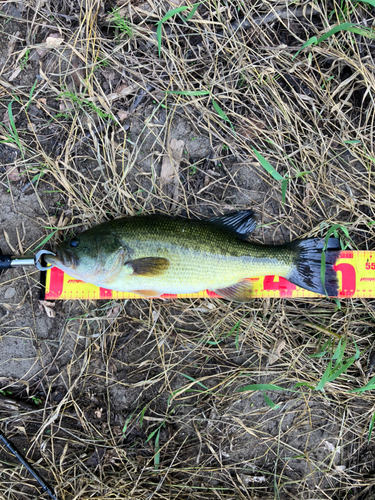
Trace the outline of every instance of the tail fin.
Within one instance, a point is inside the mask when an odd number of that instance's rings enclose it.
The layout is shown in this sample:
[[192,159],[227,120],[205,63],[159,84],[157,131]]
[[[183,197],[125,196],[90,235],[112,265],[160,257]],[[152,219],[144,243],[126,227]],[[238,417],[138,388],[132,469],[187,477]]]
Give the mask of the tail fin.
[[324,240],[316,238],[312,238],[293,242],[288,245],[296,251],[296,267],[287,279],[294,284],[305,289],[324,295],[334,296],[338,296],[338,284],[336,272],[333,268],[341,250],[339,239],[329,237],[325,254],[325,280],[324,287],[321,278],[321,258],[324,245]]

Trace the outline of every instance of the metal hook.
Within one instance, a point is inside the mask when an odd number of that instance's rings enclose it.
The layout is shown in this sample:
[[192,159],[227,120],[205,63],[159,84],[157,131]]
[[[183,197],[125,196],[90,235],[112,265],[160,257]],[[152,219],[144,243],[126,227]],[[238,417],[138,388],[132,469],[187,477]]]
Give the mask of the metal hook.
[[44,250],[39,250],[34,257],[34,263],[38,270],[39,269],[41,271],[45,271],[50,269],[55,266],[50,265],[46,266],[46,267],[41,264],[40,260],[43,255],[51,255],[56,256],[56,254],[50,251]]

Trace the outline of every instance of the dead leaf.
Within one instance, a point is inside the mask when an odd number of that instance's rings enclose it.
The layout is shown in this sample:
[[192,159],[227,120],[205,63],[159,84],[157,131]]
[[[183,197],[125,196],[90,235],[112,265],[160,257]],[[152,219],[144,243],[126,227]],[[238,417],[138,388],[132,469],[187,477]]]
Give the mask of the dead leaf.
[[10,127],[10,120],[8,112],[8,111],[7,109],[4,113],[2,121],[2,123],[8,127],[9,129]]
[[45,43],[43,43],[38,46],[37,45],[36,50],[35,48],[37,54],[38,54],[40,58],[43,58],[46,53],[47,53],[48,49],[46,47]]
[[[128,85],[125,84],[118,87],[117,91],[108,95],[107,94],[106,100],[110,103],[123,97],[125,97],[130,94],[134,93],[139,89],[139,85],[136,84]],[[88,97],[87,100],[91,102],[96,102],[100,99],[99,98],[95,96],[91,97]]]
[[266,482],[266,477],[264,476],[252,476],[244,474],[241,474],[240,477],[244,484],[246,485],[252,482],[255,483],[261,483]]
[[16,166],[8,165],[4,168],[6,168],[7,176],[10,181],[17,182],[21,180],[21,178],[18,167]]
[[55,307],[55,302],[48,301],[44,300],[40,300],[39,303],[39,308],[42,312],[44,310],[45,312],[49,318],[54,318],[56,315],[56,313],[53,308]]
[[160,313],[160,309],[158,310],[153,310],[152,313],[153,322],[156,323],[159,317]]
[[129,114],[129,112],[124,110],[119,110],[117,114],[118,117],[121,122],[127,118]]
[[19,74],[22,70],[21,67],[17,67],[19,68],[16,68],[8,79],[8,81],[12,82],[15,78],[16,79]]
[[41,98],[37,99],[35,104],[38,109],[42,109],[43,106],[46,106],[47,102],[47,99],[45,98]]
[[73,66],[75,69],[75,71],[71,73],[71,77],[75,86],[78,87],[80,86],[81,82],[84,78],[84,75],[82,70],[77,62],[75,62],[74,61]]
[[59,47],[62,43],[65,40],[57,33],[50,33],[47,37],[45,41],[37,46],[36,47],[36,51],[40,58],[44,57],[44,56],[50,49]]
[[104,448],[96,448],[96,450],[88,459],[85,464],[88,467],[95,467],[99,465],[99,463],[101,463],[103,458],[104,458],[106,453],[106,449]]
[[337,467],[336,465],[336,469],[339,471],[337,472],[344,472],[346,468],[346,466],[344,465],[339,465]]
[[12,427],[17,430],[23,434],[27,437],[28,436],[26,430],[24,426],[20,425],[19,426],[15,425]]
[[269,357],[269,365],[271,365],[275,363],[281,356],[281,351],[285,348],[286,344],[285,340],[281,339],[279,339],[275,344],[272,351],[270,352]]
[[103,70],[102,73],[105,78],[110,82],[115,79],[116,75],[115,71],[111,70]]
[[255,119],[250,119],[250,124],[248,121],[242,124],[238,131],[240,135],[242,135],[248,139],[252,139],[257,138],[259,134],[259,130],[261,130],[265,129],[265,126],[263,122],[259,120]]
[[329,452],[333,453],[338,454],[341,452],[341,448],[340,446],[336,446],[331,443],[330,442],[325,440],[323,443],[325,447]]
[[4,236],[7,243],[9,247],[12,251],[13,253],[17,253],[15,248],[11,245],[8,233],[4,230],[3,229]]
[[164,193],[171,198],[174,202],[171,207],[172,209],[178,198],[179,169],[184,147],[184,141],[173,138],[169,141],[168,148],[168,154],[164,156],[160,176],[160,186]]
[[20,33],[18,30],[14,35],[10,37],[10,39],[8,43],[8,57],[12,56],[13,53],[15,48],[15,45],[20,34]]
[[60,46],[64,41],[64,39],[59,37],[59,35],[57,34],[50,34],[46,39],[46,41],[45,42],[48,48],[56,48]]
[[70,219],[69,217],[65,216],[64,215],[64,210],[61,214],[57,224],[58,229],[59,228],[64,228],[69,223]]
[[120,311],[120,305],[115,305],[115,306],[111,308],[107,311],[106,316],[108,318],[112,318],[117,317]]
[[311,183],[307,182],[306,186],[305,187],[305,196],[303,200],[302,199],[302,203],[306,208],[306,206],[310,206],[313,201],[314,201],[314,197],[311,188]]
[[37,129],[36,124],[29,122],[27,125],[27,129],[33,132],[36,132]]

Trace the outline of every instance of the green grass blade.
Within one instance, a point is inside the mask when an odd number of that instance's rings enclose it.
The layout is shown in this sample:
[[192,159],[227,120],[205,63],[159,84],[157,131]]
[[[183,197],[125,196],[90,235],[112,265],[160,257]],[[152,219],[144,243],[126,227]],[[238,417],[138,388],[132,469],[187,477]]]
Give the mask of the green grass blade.
[[353,338],[353,342],[355,346],[356,350],[355,359],[358,360],[361,354],[361,353],[354,339]]
[[318,44],[322,42],[331,36],[343,30],[349,30],[347,29],[353,26],[356,26],[356,23],[343,23],[341,24],[336,26],[324,34],[320,37],[318,39],[316,43]]
[[133,414],[130,414],[127,418],[124,424],[122,431],[123,437],[127,436],[126,435],[126,432],[128,425],[130,422],[132,418]]
[[17,129],[15,123],[13,114],[12,109],[12,105],[13,101],[11,101],[8,105],[8,112],[9,120],[11,127],[11,131],[10,129],[11,135],[12,135],[15,142],[20,150],[22,156],[24,159],[24,154],[22,146],[20,142],[20,141]]
[[330,361],[322,377],[322,378],[318,384],[315,389],[318,390],[323,391],[323,389],[329,378],[332,372],[332,361]]
[[167,12],[163,18],[158,22],[161,23],[162,23],[168,20],[175,15],[186,10],[190,8],[192,6],[181,6]]
[[189,380],[196,383],[197,384],[202,387],[206,390],[208,390],[210,389],[203,384],[192,377],[188,375],[182,373],[180,374]]
[[329,377],[327,381],[330,382],[334,381],[337,378],[349,368],[355,361],[355,356],[353,356],[347,360],[341,367],[336,369]]
[[238,389],[237,388],[237,392],[251,391],[266,390],[280,390],[285,391],[289,390],[276,385],[270,384],[251,384],[253,385],[248,385],[242,388]]
[[29,100],[25,108],[25,110],[26,112],[32,100],[33,93],[35,89],[38,82],[38,79],[36,79],[31,89],[29,96]]
[[339,229],[344,233],[346,237],[350,239],[349,233],[348,229],[344,226],[340,224],[336,224],[332,226],[328,229],[328,230],[325,237],[325,242],[324,249],[328,248],[327,247],[329,237],[332,235],[337,238],[339,237],[338,230]]
[[348,141],[343,141],[344,144],[362,144],[362,141],[360,140],[346,140]]
[[275,180],[279,181],[283,181],[285,180],[283,176],[281,176],[269,162],[253,147],[252,148],[259,161],[263,167]]
[[338,343],[337,347],[333,355],[332,360],[336,360],[340,363],[343,357],[346,345],[346,344],[345,340],[342,344],[342,339],[340,339]]
[[375,0],[356,0],[358,1],[370,4],[371,6],[375,7]]
[[284,179],[282,182],[282,204],[284,205],[285,203],[287,187],[288,183],[288,179]]
[[158,22],[160,23],[157,23],[157,33],[156,31],[157,36],[158,48],[158,53],[159,59],[161,54],[161,49],[162,31],[162,22]]
[[365,386],[349,391],[349,393],[360,393],[364,392],[368,390],[374,390],[375,388],[375,377],[373,377]]
[[146,405],[142,410],[140,416],[140,428],[142,428],[144,415],[146,411],[147,407]]
[[155,430],[151,432],[149,436],[147,438],[145,442],[146,443],[151,440],[154,435],[159,431],[160,431],[160,425],[159,427],[155,429]]
[[318,40],[319,39],[315,36],[313,36],[313,37],[306,41],[293,57],[292,60],[296,58],[301,51],[305,48],[313,44],[317,44]]
[[[344,30],[358,34],[366,37],[371,39],[375,39],[375,32],[372,30],[363,26],[361,26],[356,23],[343,23],[334,27],[330,30],[318,38],[315,36],[306,41],[293,57],[293,59],[305,48],[311,45],[316,45],[324,41],[328,38],[337,33]],[[373,0],[371,0],[371,4],[375,4]]]
[[[157,23],[157,33],[158,49],[158,53],[160,59],[161,50],[162,30],[162,23],[166,22],[168,20],[175,15],[180,13],[192,7],[191,5],[187,6],[181,6],[171,10],[167,12],[163,18]],[[194,4],[192,10],[185,20],[186,21],[191,19],[191,18],[195,13],[197,9],[201,2],[200,3]]]
[[154,460],[155,470],[158,470],[160,463],[160,444],[159,446],[160,437],[161,427],[159,427],[155,440],[155,453]]
[[234,128],[230,120],[226,114],[221,108],[218,104],[214,99],[212,99],[212,103],[214,108],[223,120],[228,122],[233,130],[234,130]]
[[268,406],[270,406],[270,408],[275,409],[275,410],[280,408],[281,406],[282,405],[278,405],[271,400],[265,393],[263,393],[264,399]]
[[375,32],[372,30],[368,28],[364,27],[350,27],[352,28],[348,28],[347,31],[352,32],[356,34],[358,34],[370,39],[375,39]]
[[301,383],[296,383],[294,387],[295,388],[301,387],[305,386],[303,387],[309,387],[307,388],[311,389],[315,390],[315,387],[314,387],[309,384],[305,382],[299,382]]
[[375,413],[374,413],[371,419],[369,427],[368,439],[368,443],[370,443],[370,441],[374,425],[375,419]]
[[325,286],[325,280],[326,262],[326,257],[325,252],[323,249],[321,256],[321,267],[320,274],[322,285],[324,289],[326,296],[328,296]]
[[187,17],[186,17],[185,21],[189,21],[194,15],[198,8],[203,2],[198,2],[200,3],[196,3],[193,7],[191,11]]
[[55,230],[44,238],[41,243],[40,243],[34,248],[33,249],[34,252],[39,248],[49,241],[56,233],[59,230],[57,229]]

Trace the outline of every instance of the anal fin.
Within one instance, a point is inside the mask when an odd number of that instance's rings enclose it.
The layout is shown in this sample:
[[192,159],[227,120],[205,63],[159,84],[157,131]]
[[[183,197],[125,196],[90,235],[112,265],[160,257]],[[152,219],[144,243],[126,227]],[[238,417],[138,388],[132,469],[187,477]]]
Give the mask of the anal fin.
[[216,293],[226,299],[235,301],[240,302],[248,302],[253,300],[252,291],[252,286],[251,282],[247,280],[242,281],[234,284],[224,288],[213,290]]

